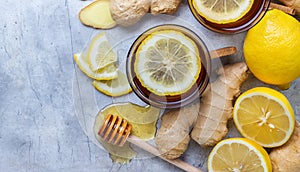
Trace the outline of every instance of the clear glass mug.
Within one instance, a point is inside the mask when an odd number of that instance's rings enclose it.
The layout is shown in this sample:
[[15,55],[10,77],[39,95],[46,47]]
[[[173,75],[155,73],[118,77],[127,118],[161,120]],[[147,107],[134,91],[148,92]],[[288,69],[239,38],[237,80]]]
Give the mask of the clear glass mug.
[[204,17],[200,15],[194,6],[194,1],[199,1],[197,0],[188,0],[189,7],[192,13],[198,22],[207,28],[213,31],[226,34],[230,34],[239,33],[245,31],[249,29],[259,22],[266,12],[268,10],[270,3],[271,0],[254,0],[253,4],[248,12],[240,19],[234,22],[222,24],[215,23],[208,20]]
[[[211,67],[211,61],[210,54],[205,44],[200,37],[191,30],[185,27],[177,25],[171,24],[166,24],[162,25],[156,26],[144,32],[135,40],[130,49],[128,53],[126,63],[126,67],[127,77],[131,87],[132,87],[133,91],[140,99],[146,103],[159,108],[178,108],[189,104],[199,97],[203,92],[209,83],[209,79]],[[201,70],[199,76],[197,80],[190,89],[185,92],[181,94],[171,96],[169,95],[165,96],[157,95],[146,88],[142,86],[141,82],[139,80],[134,71],[134,66],[135,56],[138,48],[145,38],[150,34],[157,31],[161,31],[164,30],[175,30],[180,32],[191,39],[197,46],[199,53],[201,61]]]

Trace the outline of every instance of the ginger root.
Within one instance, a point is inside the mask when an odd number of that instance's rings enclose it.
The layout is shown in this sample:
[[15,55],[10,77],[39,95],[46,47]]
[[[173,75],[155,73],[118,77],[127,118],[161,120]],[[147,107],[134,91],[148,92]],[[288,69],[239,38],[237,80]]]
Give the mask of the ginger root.
[[200,108],[197,120],[191,133],[192,139],[202,146],[213,146],[218,142],[226,135],[228,131],[227,126],[227,122],[231,117],[232,119],[233,101],[234,97],[237,97],[240,93],[240,87],[243,82],[247,79],[248,75],[246,71],[248,70],[246,63],[234,63],[236,64],[225,66],[224,69],[224,74],[221,67],[217,73],[220,74],[218,79],[207,87],[200,100]]
[[188,146],[190,140],[190,136],[189,134],[191,127],[196,120],[198,114],[199,104],[200,103],[196,103],[196,104],[178,109],[172,110],[168,112],[162,116],[161,126],[157,133],[155,138],[155,142],[159,150],[166,158],[170,159],[174,159],[180,157],[186,150]]
[[176,12],[180,5],[181,1],[182,0],[152,0],[151,3],[151,7],[150,9],[152,14],[160,14],[164,13],[165,14],[174,14]]
[[300,15],[300,0],[280,0],[281,2],[287,6],[292,7],[296,10],[296,14],[299,15]]
[[272,163],[273,168],[273,172],[296,172],[300,171],[300,124],[296,120],[294,132],[289,140],[289,141],[282,146],[273,149],[270,154],[270,158]]
[[137,22],[138,21],[149,11],[150,7],[150,0],[128,0],[124,1],[120,0],[109,0],[111,1],[110,6],[110,10],[112,17],[116,22],[116,23],[121,25],[124,26],[129,26]]
[[94,28],[101,29],[108,29],[113,27],[116,26],[116,23],[112,18],[109,7],[110,1],[111,0],[98,0],[91,3],[82,9],[80,11],[78,15],[80,21],[85,25],[90,26]]
[[150,11],[153,14],[161,14],[163,13],[168,14],[172,14],[176,12],[180,5],[181,0],[166,0],[162,1],[158,0],[128,0],[124,1],[120,0],[96,0],[89,5],[85,7],[80,11],[79,16],[80,21],[84,24],[95,28],[104,29],[108,29],[113,27],[117,24],[124,26],[129,26],[139,21],[144,15]]
[[157,146],[160,151],[166,158],[173,159],[180,157],[184,153],[188,146],[190,139],[189,133],[191,128],[194,126],[192,133],[192,138],[198,142],[201,145],[211,146],[222,139],[226,134],[228,129],[226,128],[227,121],[232,115],[232,103],[233,97],[238,95],[241,91],[239,89],[241,85],[247,78],[247,71],[248,69],[245,63],[236,63],[224,66],[224,74],[222,71],[223,68],[218,70],[219,77],[216,81],[209,85],[199,101],[192,105],[170,111],[163,115],[160,128],[158,129],[155,141]]

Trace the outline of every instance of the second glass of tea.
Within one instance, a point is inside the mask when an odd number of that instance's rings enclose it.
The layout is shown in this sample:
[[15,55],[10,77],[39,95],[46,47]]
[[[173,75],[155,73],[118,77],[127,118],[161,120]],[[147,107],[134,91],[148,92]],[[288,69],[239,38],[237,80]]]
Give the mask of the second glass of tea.
[[156,26],[142,33],[135,41],[131,47],[127,57],[126,66],[127,76],[130,84],[135,94],[146,103],[159,108],[178,108],[186,105],[192,102],[200,96],[207,86],[209,79],[211,65],[209,52],[203,41],[191,30],[182,26],[170,24]]
[[220,0],[188,0],[190,10],[194,16],[198,21],[200,23],[207,28],[213,31],[221,33],[230,34],[239,33],[245,31],[249,29],[259,22],[264,15],[268,9],[271,0],[226,0],[228,1]]

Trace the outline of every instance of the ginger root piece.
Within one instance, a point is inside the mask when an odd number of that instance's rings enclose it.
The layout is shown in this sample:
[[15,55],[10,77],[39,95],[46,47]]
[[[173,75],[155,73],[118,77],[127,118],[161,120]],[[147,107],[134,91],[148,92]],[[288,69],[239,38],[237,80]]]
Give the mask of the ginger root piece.
[[292,7],[296,10],[296,14],[300,16],[300,0],[280,0],[281,2],[287,6]]
[[78,15],[80,21],[85,25],[90,26],[94,28],[101,29],[109,29],[117,25],[116,24],[116,23],[112,18],[109,7],[110,1],[111,0],[98,0],[91,3],[82,9],[81,10]]
[[213,146],[218,142],[226,135],[228,131],[227,126],[227,121],[232,117],[233,103],[233,99],[240,94],[240,87],[242,83],[246,80],[248,76],[247,71],[248,69],[245,63],[241,62],[230,65],[224,66],[224,72],[220,69],[216,72],[220,75],[218,79],[207,87],[200,100],[200,108],[197,120],[191,133],[192,139],[202,146]]
[[170,159],[174,159],[180,157],[186,150],[188,146],[190,139],[189,133],[192,125],[193,125],[197,118],[198,113],[199,109],[199,103],[195,103],[195,104],[185,107],[178,109],[172,110],[168,112],[162,116],[161,126],[157,133],[155,138],[155,142],[159,150],[166,158]]
[[155,142],[160,152],[168,159],[174,159],[179,157],[184,153],[188,146],[190,139],[189,134],[191,127],[195,126],[192,133],[192,138],[202,145],[213,145],[222,139],[226,134],[228,129],[226,128],[227,121],[232,115],[232,103],[233,97],[238,95],[240,93],[239,89],[241,84],[247,79],[247,71],[248,69],[245,63],[237,63],[224,66],[224,74],[221,68],[218,72],[220,75],[218,79],[213,83],[209,85],[202,98],[197,102],[195,104],[178,109],[172,110],[162,116],[161,126],[158,130],[156,135]]
[[290,139],[282,146],[273,149],[270,154],[270,158],[272,163],[273,172],[296,172],[300,171],[300,126],[299,122],[296,121],[294,131]]
[[113,19],[115,20],[117,24],[119,24],[123,26],[129,26],[135,23],[141,19],[149,10],[150,6],[150,0],[128,0],[124,1],[120,0],[110,0],[110,11]]
[[168,14],[174,14],[177,10],[180,5],[181,1],[182,0],[152,0],[150,10],[152,14],[163,14],[161,13]]

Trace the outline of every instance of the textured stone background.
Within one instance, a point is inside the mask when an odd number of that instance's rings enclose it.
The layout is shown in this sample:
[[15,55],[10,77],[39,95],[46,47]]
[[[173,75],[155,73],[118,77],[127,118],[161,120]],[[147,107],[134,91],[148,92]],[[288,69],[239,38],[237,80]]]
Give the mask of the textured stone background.
[[[113,171],[181,171],[175,167],[157,158],[133,160],[130,164],[122,165],[112,163],[107,153],[91,142],[82,129],[75,114],[75,107],[73,91],[73,81],[76,70],[73,60],[73,54],[81,51],[84,45],[94,30],[82,25],[77,18],[79,10],[92,1],[68,0],[53,0],[49,1],[37,0],[24,0],[20,1],[2,0],[0,4],[1,17],[0,24],[0,126],[0,171],[16,172],[85,171]],[[245,33],[233,35],[222,35],[209,31],[196,22],[189,10],[185,0],[176,16],[185,20],[201,30],[211,41],[215,48],[233,45],[241,49]],[[209,150],[199,147],[193,141],[183,158],[191,164],[205,170],[206,166],[206,160]],[[300,120],[300,81],[298,80],[292,84],[291,89],[283,92],[291,101],[297,115],[297,119]],[[240,50],[237,54],[224,60],[224,63],[243,60],[242,54]],[[250,77],[243,89],[263,84],[257,81],[254,77]],[[231,130],[229,136],[237,136],[237,132],[232,127],[232,122],[230,122]]]

